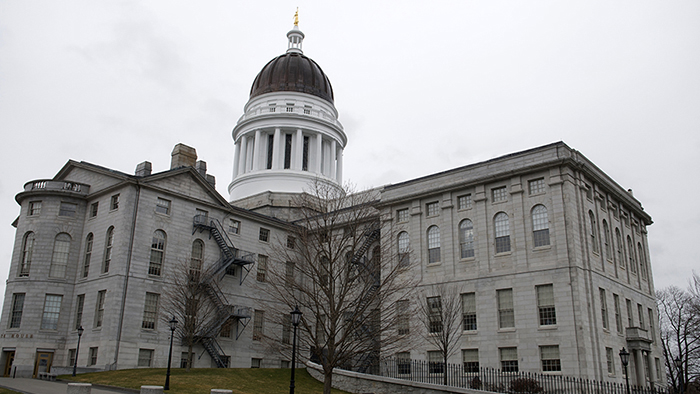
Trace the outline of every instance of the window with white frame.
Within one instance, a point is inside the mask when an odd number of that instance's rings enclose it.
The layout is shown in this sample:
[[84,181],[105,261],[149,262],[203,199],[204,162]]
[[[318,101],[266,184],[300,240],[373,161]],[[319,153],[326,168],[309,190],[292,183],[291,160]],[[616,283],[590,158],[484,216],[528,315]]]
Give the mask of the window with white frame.
[[158,213],[166,215],[170,215],[171,203],[171,201],[163,198],[158,197],[157,199],[155,211]]
[[609,347],[606,347],[606,355],[607,373],[610,375],[614,375],[615,373],[614,356],[613,349]]
[[30,272],[34,246],[35,236],[34,232],[27,232],[24,237],[23,243],[22,254],[22,259],[20,264],[18,276],[21,277],[28,277]]
[[396,302],[396,311],[397,327],[398,335],[405,335],[409,334],[410,330],[409,319],[410,319],[409,312],[409,300],[400,300]]
[[151,367],[154,351],[153,349],[139,349],[138,360],[137,362],[137,366],[142,367]]
[[150,255],[148,273],[150,275],[159,276],[161,275],[162,267],[164,260],[164,255],[166,239],[166,235],[164,231],[160,230],[156,230],[153,235],[151,247],[151,251]]
[[20,328],[23,313],[23,309],[25,297],[25,293],[14,293],[12,296],[12,307],[10,315],[10,320],[8,328]]
[[256,280],[259,282],[265,282],[266,280],[267,266],[268,260],[268,256],[260,254],[259,253],[258,258]]
[[289,249],[295,249],[296,242],[296,238],[294,236],[288,235],[287,238],[286,243],[286,247]]
[[96,365],[97,364],[98,354],[98,347],[91,347],[89,348],[88,361],[88,366]]
[[61,202],[59,207],[59,211],[58,216],[69,217],[73,217],[76,215],[77,209],[77,204],[65,202]]
[[[65,277],[71,242],[71,237],[66,233],[61,233],[56,235],[54,242],[54,246],[52,258],[49,273],[49,277],[56,278],[63,278]],[[92,235],[91,232],[88,236],[90,241],[89,246],[91,249],[91,241]]]
[[502,372],[519,372],[518,364],[517,347],[504,347],[499,349],[499,355],[501,366]]
[[610,229],[606,220],[603,220],[604,238],[604,243],[606,258],[609,260],[613,260],[613,258],[610,240],[611,240]]
[[397,370],[398,374],[406,375],[411,373],[411,365],[410,352],[400,352],[396,354],[397,366]]
[[464,195],[458,196],[457,200],[458,204],[458,209],[468,209],[472,207],[472,198],[471,194],[468,194]]
[[637,243],[638,257],[639,261],[640,273],[641,279],[646,281],[647,279],[647,272],[646,261],[645,257],[641,243]]
[[626,269],[626,263],[623,255],[623,251],[624,247],[623,242],[619,228],[615,228],[616,245],[618,264],[621,269]]
[[106,290],[102,290],[97,293],[95,312],[94,321],[94,327],[97,328],[101,327],[103,324],[105,306]]
[[290,344],[291,342],[291,334],[292,328],[291,315],[288,313],[284,313],[281,318],[282,322],[282,335],[281,339],[283,344]]
[[232,234],[240,234],[240,228],[241,222],[237,220],[230,218],[229,219],[229,223],[228,232]]
[[648,318],[649,326],[650,338],[654,343],[655,341],[655,328],[653,310],[650,308],[648,308]]
[[89,274],[89,269],[91,262],[91,257],[93,245],[94,237],[92,233],[89,233],[86,239],[86,243],[85,247],[81,278],[87,278]]
[[189,279],[195,282],[199,281],[201,273],[203,261],[204,251],[204,242],[199,239],[194,240],[192,245],[190,261],[189,270]]
[[434,374],[439,374],[443,373],[444,369],[444,361],[443,357],[442,352],[438,351],[428,351],[428,365],[429,373]]
[[114,239],[114,227],[110,226],[106,233],[105,240],[105,247],[103,259],[102,269],[102,273],[108,273],[110,267],[112,254],[112,250]]
[[499,202],[507,201],[507,189],[504,185],[504,187],[495,188],[491,190],[492,192],[492,199],[494,203]]
[[477,330],[477,321],[476,306],[475,293],[473,292],[461,294],[462,304],[462,320],[463,330],[468,331],[472,331]]
[[634,327],[633,318],[633,313],[631,300],[627,299],[626,300],[626,306],[628,321],[628,326],[626,327]]
[[630,236],[627,236],[628,256],[629,260],[629,264],[630,270],[632,274],[636,274],[637,272],[637,268],[635,258],[634,244],[633,243]]
[[439,227],[435,226],[431,226],[428,230],[427,234],[428,238],[428,263],[430,264],[440,262],[440,232]]
[[406,232],[400,232],[397,237],[398,249],[398,259],[399,265],[404,267],[410,265],[410,256],[409,251],[410,253],[409,234]]
[[558,345],[548,345],[546,346],[540,346],[540,353],[542,372],[561,372],[561,363]]
[[76,301],[76,311],[74,329],[77,329],[82,326],[82,320],[84,305],[85,298],[85,294],[81,294],[77,296]]
[[219,332],[219,336],[223,338],[230,338],[232,333],[233,319],[234,318],[229,318],[223,323]]
[[428,318],[429,328],[429,333],[441,333],[443,329],[443,321],[441,300],[441,296],[435,296],[431,297],[427,297]]
[[503,212],[500,212],[495,215],[494,219],[495,237],[495,253],[503,253],[511,251],[510,237],[509,218],[507,214]]
[[643,307],[641,304],[637,304],[638,318],[639,323],[639,327],[643,329],[646,329],[644,319]]
[[114,194],[116,195],[111,196],[110,203],[110,210],[117,210],[119,207],[119,199],[120,195],[118,194]]
[[397,222],[407,222],[409,219],[409,212],[408,208],[403,208],[405,209],[399,209],[396,211],[397,217]]
[[600,305],[601,311],[602,325],[605,330],[609,329],[608,318],[607,303],[605,290],[599,287]]
[[68,349],[68,365],[70,366],[75,365],[76,349],[74,348],[70,348],[72,349]]
[[439,214],[439,204],[436,200],[436,202],[431,202],[426,204],[426,206],[427,216],[435,216]]
[[465,219],[460,222],[459,227],[460,248],[460,252],[461,258],[470,258],[474,257],[474,230],[472,221],[468,219]]
[[40,215],[42,203],[41,201],[32,201],[29,203],[28,216],[36,216]]
[[263,337],[264,333],[264,311],[260,310],[254,310],[253,329],[253,341],[261,341]]
[[599,249],[598,245],[597,234],[597,224],[595,216],[593,212],[594,211],[589,211],[589,224],[590,228],[589,230],[591,242],[591,246],[594,253],[598,253],[598,249]]
[[259,240],[263,242],[269,242],[270,234],[270,230],[265,228],[263,228],[261,227],[259,231]]
[[536,286],[536,290],[539,316],[539,326],[553,325],[557,324],[556,316],[555,301],[552,284],[545,285]]
[[533,195],[543,193],[545,192],[545,183],[544,178],[539,178],[532,180],[528,181],[528,183],[529,195]]
[[515,326],[513,298],[513,293],[512,289],[501,289],[497,291],[498,317],[499,327],[500,329],[507,328],[514,328]]
[[45,299],[40,329],[54,330],[57,329],[61,306],[62,300],[63,295],[57,295],[45,294]]
[[463,369],[463,373],[479,373],[479,358],[478,349],[462,349]]
[[[262,360],[261,358],[251,358],[251,368],[261,368]],[[270,109],[273,110],[273,108]],[[270,111],[273,112],[275,111]]]
[[619,295],[613,293],[615,318],[616,330],[618,333],[622,333],[622,320]]
[[99,203],[100,202],[95,202],[91,204],[90,209],[90,216],[91,218],[96,217],[98,213]]
[[285,283],[287,287],[292,287],[295,283],[295,262],[291,261],[287,261],[285,264]]
[[144,309],[142,323],[142,328],[152,330],[156,328],[157,313],[158,309],[159,297],[160,295],[156,293],[151,293],[147,292],[145,296]]
[[546,246],[550,244],[548,216],[547,208],[543,205],[535,205],[532,210],[533,235],[534,247]]

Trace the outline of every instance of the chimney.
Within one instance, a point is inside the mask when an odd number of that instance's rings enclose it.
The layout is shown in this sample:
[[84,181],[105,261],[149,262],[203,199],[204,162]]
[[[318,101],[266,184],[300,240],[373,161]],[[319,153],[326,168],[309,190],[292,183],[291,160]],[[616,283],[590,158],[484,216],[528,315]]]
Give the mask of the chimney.
[[207,174],[206,177],[207,182],[214,188],[216,187],[215,179],[216,178],[212,175]]
[[203,176],[204,177],[206,177],[207,166],[205,161],[200,160],[195,163],[195,168],[199,174]]
[[197,158],[196,150],[193,148],[188,146],[181,143],[178,143],[174,148],[171,154],[171,170],[182,167],[191,166],[195,166]]
[[150,161],[145,161],[139,164],[138,164],[135,171],[135,175],[139,177],[143,177],[146,176],[151,175],[152,167],[152,165]]

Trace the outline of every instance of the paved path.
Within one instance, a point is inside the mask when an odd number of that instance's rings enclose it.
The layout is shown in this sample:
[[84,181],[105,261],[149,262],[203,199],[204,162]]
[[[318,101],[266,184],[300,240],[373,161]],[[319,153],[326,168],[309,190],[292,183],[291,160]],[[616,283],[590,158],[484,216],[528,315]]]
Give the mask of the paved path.
[[[64,394],[67,390],[67,385],[69,382],[65,381],[53,382],[36,379],[22,378],[0,378],[0,387],[6,388],[26,394]],[[93,386],[91,390],[91,394],[133,394],[134,391],[121,390],[102,387],[97,387]]]

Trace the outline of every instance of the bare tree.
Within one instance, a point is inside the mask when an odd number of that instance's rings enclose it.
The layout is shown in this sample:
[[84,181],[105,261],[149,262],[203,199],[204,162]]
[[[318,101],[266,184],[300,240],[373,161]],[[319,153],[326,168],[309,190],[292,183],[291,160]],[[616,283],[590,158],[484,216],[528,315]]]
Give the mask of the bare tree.
[[420,295],[417,301],[419,318],[423,323],[422,335],[426,341],[437,348],[443,360],[439,363],[429,360],[429,367],[433,373],[443,373],[443,384],[448,385],[448,378],[446,367],[448,358],[459,349],[459,343],[462,333],[462,319],[463,313],[460,288],[442,283],[436,285],[432,285],[429,290]]
[[175,334],[188,348],[188,354],[186,366],[186,372],[190,370],[193,358],[193,347],[202,337],[207,335],[206,331],[211,327],[212,320],[217,318],[217,309],[210,299],[210,292],[208,288],[214,284],[207,283],[207,278],[211,274],[206,270],[202,271],[201,260],[189,259],[177,263],[166,278],[168,284],[164,292],[161,320],[166,323],[174,316],[179,322]]
[[[398,340],[394,302],[405,297],[411,290],[407,264],[400,264],[394,247],[379,244],[380,232],[392,231],[389,224],[383,227],[377,207],[378,193],[374,191],[354,193],[348,187],[344,188],[319,180],[310,185],[309,191],[298,196],[293,202],[299,216],[286,239],[278,240],[274,249],[276,264],[271,264],[266,287],[275,304],[267,306],[283,320],[296,305],[304,313],[299,328],[299,349],[310,349],[310,359],[322,365],[324,374],[324,393],[330,393],[334,368],[340,367],[363,371],[378,365],[380,347],[386,349]],[[290,328],[289,324],[283,324],[283,338]]]
[[[687,388],[689,383],[700,377],[700,277],[694,272],[688,289],[684,290],[676,286],[671,286],[656,292],[659,311],[661,341],[663,347],[668,383],[677,391],[682,385]],[[680,361],[680,368],[675,364]]]

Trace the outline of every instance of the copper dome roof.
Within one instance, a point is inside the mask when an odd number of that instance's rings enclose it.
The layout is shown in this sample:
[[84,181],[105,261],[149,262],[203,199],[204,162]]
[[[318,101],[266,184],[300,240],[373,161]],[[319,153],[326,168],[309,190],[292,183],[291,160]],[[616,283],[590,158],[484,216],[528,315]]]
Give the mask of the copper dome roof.
[[267,93],[285,91],[290,91],[311,94],[334,104],[334,99],[332,87],[328,78],[316,62],[300,53],[288,52],[273,59],[264,66],[253,82],[249,99]]

